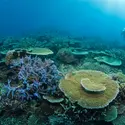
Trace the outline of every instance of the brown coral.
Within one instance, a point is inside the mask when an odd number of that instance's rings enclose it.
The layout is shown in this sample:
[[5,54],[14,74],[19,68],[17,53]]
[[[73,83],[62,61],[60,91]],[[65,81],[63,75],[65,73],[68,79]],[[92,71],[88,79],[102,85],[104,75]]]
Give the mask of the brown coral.
[[69,63],[74,63],[78,61],[72,53],[71,49],[69,48],[63,48],[59,50],[56,56],[57,56],[58,59],[63,62],[66,63],[71,64]]
[[24,49],[17,49],[13,50],[9,50],[6,55],[5,60],[6,65],[7,65],[11,64],[13,59],[18,59],[16,58],[24,57],[26,54],[26,50]]
[[9,65],[13,58],[14,58],[13,54],[15,51],[16,50],[11,50],[9,51],[8,51],[5,58],[7,66],[8,65]]
[[[119,87],[117,83],[110,78],[109,76],[104,73],[99,71],[89,70],[80,70],[82,71],[77,71],[66,75],[65,79],[62,79],[60,82],[59,87],[61,90],[65,95],[65,96],[69,98],[69,99],[72,103],[76,102],[81,106],[84,108],[93,109],[103,108],[107,106],[111,102],[115,99],[119,91]],[[98,88],[97,85],[100,86],[99,88],[99,90],[101,86],[102,86],[101,90],[104,90],[97,93],[97,90],[96,92],[92,91],[87,91],[84,89],[83,88],[81,84],[80,84],[82,79],[86,79],[85,78],[89,79],[92,83],[90,85],[93,83],[97,86],[94,88]],[[87,80],[85,81],[89,84]],[[91,89],[91,87],[88,88]]]

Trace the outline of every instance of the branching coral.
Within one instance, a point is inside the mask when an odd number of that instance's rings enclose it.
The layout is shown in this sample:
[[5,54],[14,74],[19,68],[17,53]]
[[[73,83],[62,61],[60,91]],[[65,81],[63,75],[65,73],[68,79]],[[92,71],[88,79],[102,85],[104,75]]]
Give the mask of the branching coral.
[[[61,77],[60,73],[57,68],[53,61],[49,59],[47,60],[42,61],[41,58],[35,57],[31,58],[31,56],[27,56],[21,59],[13,60],[11,64],[12,69],[14,67],[18,67],[19,71],[18,73],[18,77],[19,83],[17,83],[14,87],[10,85],[10,82],[12,81],[8,81],[8,84],[3,87],[6,88],[6,92],[7,96],[11,96],[13,99],[13,97],[18,98],[22,100],[28,100],[41,98],[41,94],[42,95],[52,94],[51,95],[55,94],[58,87],[58,81],[59,81]],[[12,93],[12,95],[9,94]]]
[[14,96],[14,94],[17,88],[18,87],[13,87],[10,85],[11,81],[12,80],[8,80],[7,85],[4,85],[4,86],[5,91],[2,92],[4,93],[2,93],[3,95],[6,90],[7,94],[7,98],[11,93],[12,99]]

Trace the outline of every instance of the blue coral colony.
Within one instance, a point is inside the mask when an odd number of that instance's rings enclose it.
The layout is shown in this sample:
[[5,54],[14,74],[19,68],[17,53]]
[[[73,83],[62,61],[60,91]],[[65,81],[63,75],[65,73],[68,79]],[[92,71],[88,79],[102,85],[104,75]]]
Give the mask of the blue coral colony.
[[18,67],[19,69],[18,73],[17,78],[20,83],[21,84],[17,83],[16,82],[15,86],[11,85],[13,82],[13,80],[8,79],[7,84],[4,84],[4,88],[3,86],[4,92],[5,92],[7,97],[11,97],[13,100],[13,98],[17,98],[23,101],[26,100],[30,100],[34,99],[41,98],[41,95],[45,94],[51,94],[53,95],[56,91],[58,84],[59,79],[61,78],[60,73],[57,68],[53,61],[49,59],[47,61],[46,58],[43,62],[41,58],[37,57],[26,56],[26,57],[18,59],[19,60],[13,60],[10,67],[13,68]]

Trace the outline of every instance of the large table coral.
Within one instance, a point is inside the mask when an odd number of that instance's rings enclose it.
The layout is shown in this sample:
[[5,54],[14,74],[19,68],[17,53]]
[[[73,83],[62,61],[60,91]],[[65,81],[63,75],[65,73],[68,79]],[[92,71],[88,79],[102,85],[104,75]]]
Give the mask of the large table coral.
[[[94,109],[103,108],[107,106],[111,102],[115,99],[119,91],[119,87],[117,83],[110,78],[109,76],[104,73],[99,71],[89,70],[80,70],[82,71],[78,71],[71,73],[67,74],[64,79],[61,80],[59,86],[59,87],[64,94],[68,97],[71,102],[77,102],[81,107],[90,109]],[[93,86],[94,88],[91,87],[92,84],[94,84]]]

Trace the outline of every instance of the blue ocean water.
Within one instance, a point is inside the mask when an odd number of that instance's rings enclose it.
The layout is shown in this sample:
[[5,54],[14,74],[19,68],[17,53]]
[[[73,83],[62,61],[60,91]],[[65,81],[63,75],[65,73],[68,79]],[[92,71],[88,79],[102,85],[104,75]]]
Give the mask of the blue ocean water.
[[[19,0],[21,1],[13,0],[1,0],[0,3],[0,34],[1,36],[12,35],[18,35],[29,32],[32,32],[46,28],[50,28],[59,30],[63,30],[71,33],[72,34],[84,36],[99,36],[105,39],[112,40],[122,40],[121,37],[121,30],[125,27],[125,22],[124,24],[125,19],[124,15],[121,16],[124,10],[124,6],[123,5],[121,9],[116,6],[117,4],[117,0],[111,0],[110,4],[104,0],[98,1],[100,0],[35,0],[37,1],[31,0]],[[108,11],[106,10],[107,8],[105,7],[109,7]],[[116,2],[116,3],[114,6],[114,2]],[[105,0],[108,1],[110,0]],[[115,11],[117,10],[118,12]]]

